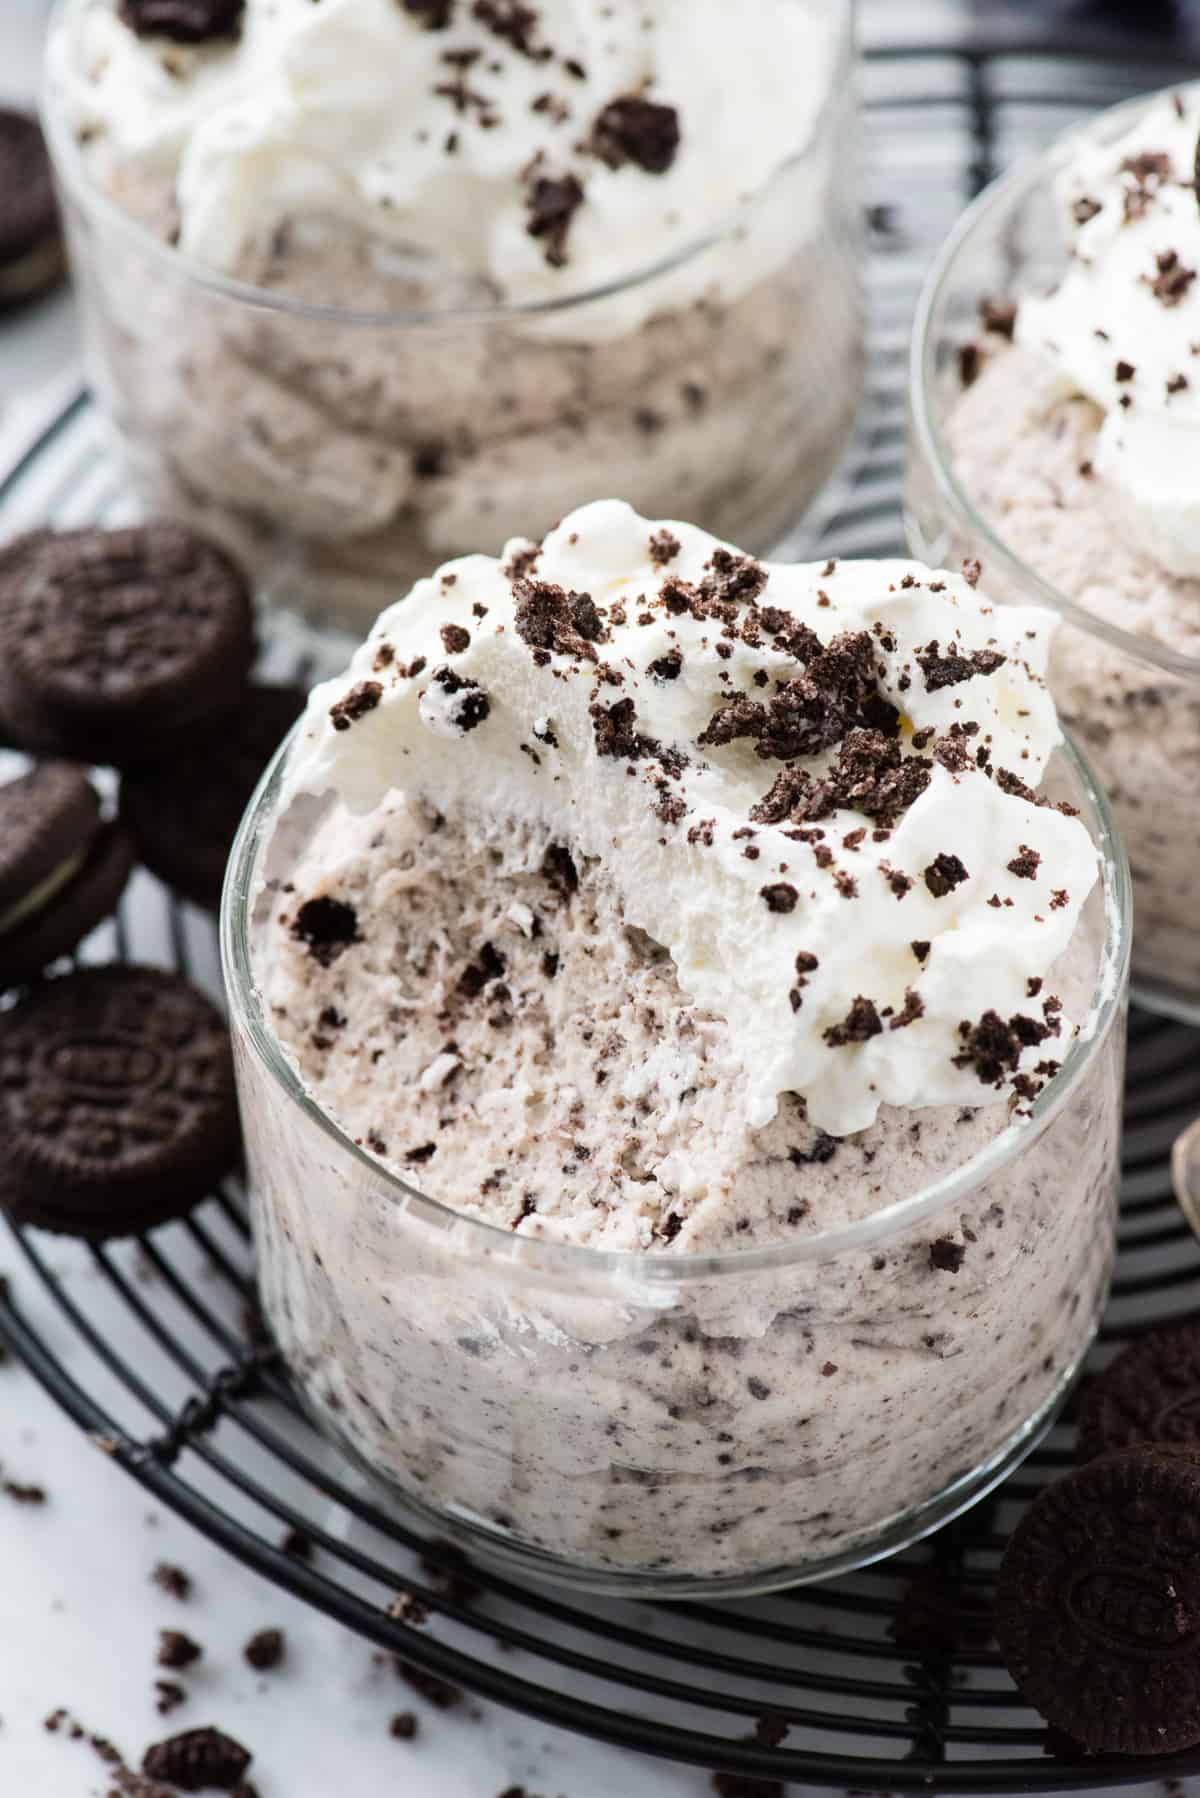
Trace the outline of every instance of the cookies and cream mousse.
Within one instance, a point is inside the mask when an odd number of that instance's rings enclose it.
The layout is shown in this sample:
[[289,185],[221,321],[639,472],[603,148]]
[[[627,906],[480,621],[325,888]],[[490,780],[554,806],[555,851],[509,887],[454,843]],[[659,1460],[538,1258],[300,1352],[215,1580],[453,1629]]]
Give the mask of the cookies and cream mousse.
[[[764,545],[783,533],[832,465],[850,427],[862,373],[856,202],[843,155],[853,101],[838,80],[848,54],[848,8],[822,0],[763,0],[737,14],[721,0],[649,0],[631,11],[592,0],[320,0],[197,0],[187,42],[158,0],[76,0],[50,53],[52,108],[79,145],[59,155],[179,255],[168,265],[106,222],[75,251],[97,263],[98,352],[140,476],[164,502],[211,515],[273,583],[312,586],[314,604],[357,613],[357,637],[396,585],[456,552],[547,526],[582,499],[617,488],[634,492],[649,510],[695,511]],[[227,277],[271,294],[279,308],[256,309],[216,297]]]
[[1152,97],[1123,134],[1084,130],[1059,157],[1055,201],[1069,263],[1050,293],[1026,293],[984,303],[984,336],[965,353],[968,387],[948,420],[948,437],[955,473],[982,513],[1019,557],[1085,611],[1179,658],[1183,679],[1077,630],[1063,631],[1051,677],[1065,720],[1084,741],[1116,805],[1138,881],[1134,975],[1200,1002],[1200,940],[1193,897],[1200,833],[1195,773],[1200,751],[1200,495],[1195,476],[1200,440],[1200,219],[1195,185],[1200,118],[1200,87]]
[[[1088,1337],[1108,1264],[1117,1095],[1112,1081],[1082,1093],[1066,1167],[1057,1131],[1031,1132],[1029,1152],[933,1221],[858,1256],[688,1298],[703,1327],[636,1304],[637,1272],[612,1306],[539,1294],[514,1361],[505,1350],[521,1295],[483,1292],[371,1192],[376,1164],[463,1215],[541,1242],[674,1256],[795,1244],[925,1188],[1025,1121],[1091,1015],[1098,967],[1079,920],[1098,879],[1098,853],[1081,819],[1041,789],[1060,732],[1044,678],[1054,619],[1035,608],[994,608],[965,576],[900,562],[767,565],[696,529],[603,501],[568,516],[546,539],[448,563],[383,614],[344,676],[316,689],[290,757],[256,912],[256,969],[266,1020],[305,1089],[369,1157],[345,1188],[297,1144],[286,1113],[244,1091],[269,1311],[293,1366],[369,1458],[425,1501],[500,1518],[526,1542],[599,1565],[724,1570],[825,1553],[871,1531],[885,1494],[902,1510],[996,1448],[1061,1377]],[[869,1491],[854,1466],[917,1380],[922,1396],[911,1434],[891,1444]],[[704,1469],[672,1490],[684,1535],[665,1546],[655,1472],[668,1465]],[[613,1422],[644,1481],[607,1478]],[[565,1384],[557,1369],[569,1339],[585,1343]],[[754,1507],[729,1468],[757,1467]],[[696,1397],[703,1386],[725,1394],[710,1416]]]

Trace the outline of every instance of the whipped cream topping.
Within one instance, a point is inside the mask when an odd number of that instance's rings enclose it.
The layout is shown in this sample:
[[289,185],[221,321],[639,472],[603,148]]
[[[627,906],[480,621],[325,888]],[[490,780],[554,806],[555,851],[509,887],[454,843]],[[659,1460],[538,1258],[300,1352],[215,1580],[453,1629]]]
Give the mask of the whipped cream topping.
[[620,894],[625,920],[670,950],[684,992],[725,1021],[747,1077],[749,1125],[769,1122],[785,1090],[803,1095],[812,1123],[836,1136],[869,1126],[882,1104],[990,1103],[998,1089],[1027,1104],[1059,1062],[1074,1030],[1044,978],[1065,948],[1098,873],[1098,854],[1082,822],[1038,801],[1035,789],[1061,733],[1044,677],[1055,620],[1037,608],[991,607],[966,578],[903,562],[760,565],[689,525],[649,523],[621,502],[597,502],[567,517],[542,545],[512,543],[500,561],[476,555],[450,563],[382,615],[345,675],[314,690],[288,772],[285,804],[330,794],[361,816],[398,788],[482,836],[503,840],[513,817],[543,825],[566,856],[596,858]]
[[1200,89],[1194,86],[1155,97],[1128,132],[1109,142],[1099,141],[1094,128],[1071,138],[1056,184],[1063,231],[1073,256],[1067,273],[1050,296],[1022,299],[1016,325],[1017,341],[1049,358],[1071,388],[1087,395],[1106,415],[1096,444],[1095,471],[1112,484],[1133,539],[1173,575],[1200,576],[1200,282],[1200,209],[1195,188],[1200,110]]
[[[219,271],[233,272],[286,223],[337,219],[394,248],[414,277],[440,290],[441,303],[541,303],[623,279],[671,257],[758,195],[775,171],[808,144],[832,84],[844,23],[842,9],[808,0],[759,0],[743,9],[722,0],[650,0],[617,9],[601,0],[532,5],[503,0],[246,0],[239,30],[195,46],[135,34],[107,0],[81,0],[66,59],[67,111],[102,175],[129,170],[174,181],[182,251]],[[784,260],[802,231],[794,185],[785,205],[754,209],[738,254],[701,258],[644,303],[744,290],[768,262]],[[636,299],[615,310],[626,324]]]

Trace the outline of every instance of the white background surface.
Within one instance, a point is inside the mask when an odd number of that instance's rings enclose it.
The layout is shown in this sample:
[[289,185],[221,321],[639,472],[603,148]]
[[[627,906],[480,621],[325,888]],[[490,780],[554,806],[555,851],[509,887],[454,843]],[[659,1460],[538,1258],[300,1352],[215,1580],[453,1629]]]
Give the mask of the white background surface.
[[[265,1798],[492,1798],[517,1781],[539,1798],[701,1798],[712,1790],[706,1775],[610,1752],[485,1705],[439,1714],[376,1663],[368,1646],[244,1570],[167,1513],[157,1512],[125,1476],[87,1445],[20,1367],[0,1367],[0,1477],[44,1484],[50,1499],[44,1508],[20,1507],[0,1496],[0,1798],[98,1798],[111,1784],[87,1746],[45,1733],[41,1719],[60,1704],[118,1744],[135,1765],[145,1744],[177,1729],[215,1721],[255,1749],[254,1781]],[[69,299],[62,296],[20,321],[0,321],[0,460],[8,433],[21,431],[41,392],[74,362],[74,333]],[[33,84],[43,0],[0,0],[0,96],[27,99]],[[166,1722],[154,1714],[156,1632],[169,1625],[185,1629],[206,1646],[200,1667],[181,1676],[190,1700]],[[288,1663],[278,1673],[257,1677],[241,1661],[240,1648],[254,1629],[282,1626],[289,1642]],[[883,12],[889,37],[931,27],[952,13],[951,0],[888,0]],[[20,1303],[67,1357],[75,1351],[22,1269],[13,1280]],[[183,1606],[152,1587],[149,1572],[160,1558],[181,1563],[196,1580],[195,1596]],[[50,1249],[51,1260],[72,1271],[73,1289],[86,1310],[102,1307],[102,1293],[72,1250]],[[387,1721],[404,1708],[419,1713],[420,1735],[412,1745],[390,1739]],[[0,1267],[13,1268],[11,1248],[0,1238]]]

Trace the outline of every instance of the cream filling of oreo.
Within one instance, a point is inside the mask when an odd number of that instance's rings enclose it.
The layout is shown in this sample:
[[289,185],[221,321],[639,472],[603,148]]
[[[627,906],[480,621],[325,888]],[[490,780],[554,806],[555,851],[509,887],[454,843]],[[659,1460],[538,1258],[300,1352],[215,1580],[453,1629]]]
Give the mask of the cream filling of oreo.
[[0,912],[0,935],[9,932],[45,908],[79,873],[88,858],[89,850],[81,850],[64,860],[44,879],[6,909]]

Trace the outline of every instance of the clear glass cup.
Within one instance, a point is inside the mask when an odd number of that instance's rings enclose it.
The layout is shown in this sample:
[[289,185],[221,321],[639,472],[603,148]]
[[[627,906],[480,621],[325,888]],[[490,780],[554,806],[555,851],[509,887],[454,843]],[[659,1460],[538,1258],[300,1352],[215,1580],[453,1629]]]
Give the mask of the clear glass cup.
[[[980,297],[1012,298],[1050,286],[1067,263],[1053,193],[1055,174],[1077,138],[1075,131],[988,188],[961,218],[928,278],[914,325],[910,383],[910,444],[906,507],[907,535],[914,554],[935,565],[955,566],[967,556],[981,560],[986,589],[995,599],[1049,606],[1062,618],[1049,674],[1059,710],[1106,787],[1132,862],[1137,919],[1133,951],[1133,991],[1141,1003],[1200,1024],[1200,912],[1196,896],[1200,845],[1200,657],[1124,629],[1078,604],[1076,596],[1048,580],[1005,539],[1003,528],[980,511],[958,474],[946,423],[962,390],[959,357],[962,344],[977,338]],[[1140,99],[1111,110],[1084,129],[1105,142],[1127,133],[1147,103]]]
[[[587,1590],[671,1596],[752,1592],[820,1577],[871,1561],[927,1533],[988,1491],[1029,1450],[1058,1409],[1092,1340],[1106,1297],[1114,1246],[1130,918],[1129,872],[1103,796],[1072,747],[1053,758],[1047,787],[1077,806],[1099,846],[1104,876],[1082,914],[1073,1004],[1089,1026],[1023,1122],[1003,1129],[967,1163],[876,1214],[790,1242],[711,1256],[617,1253],[529,1238],[464,1217],[414,1190],[355,1145],[303,1087],[265,1016],[259,981],[273,883],[286,880],[313,821],[279,808],[287,745],[256,796],[233,853],[223,906],[222,936],[265,1314],[313,1418],[351,1454],[385,1497],[481,1555]],[[932,1244],[959,1231],[967,1253],[956,1272],[939,1263]]]
[[[365,239],[300,225],[283,231],[252,286],[214,275],[169,246],[169,217],[156,233],[133,215],[146,198],[104,191],[71,128],[63,98],[86,8],[112,0],[61,0],[50,39],[43,115],[58,177],[94,388],[147,505],[185,516],[249,561],[270,600],[361,636],[378,611],[433,566],[468,550],[495,553],[513,536],[540,535],[571,508],[600,496],[626,497],[647,516],[688,518],[758,554],[789,530],[830,474],[850,434],[862,387],[861,211],[852,0],[794,0],[840,22],[829,90],[810,137],[738,213],[699,227],[689,246],[619,282],[540,305],[506,306],[468,293],[461,302],[387,263]],[[712,274],[742,265],[759,269],[745,290],[714,299]]]

